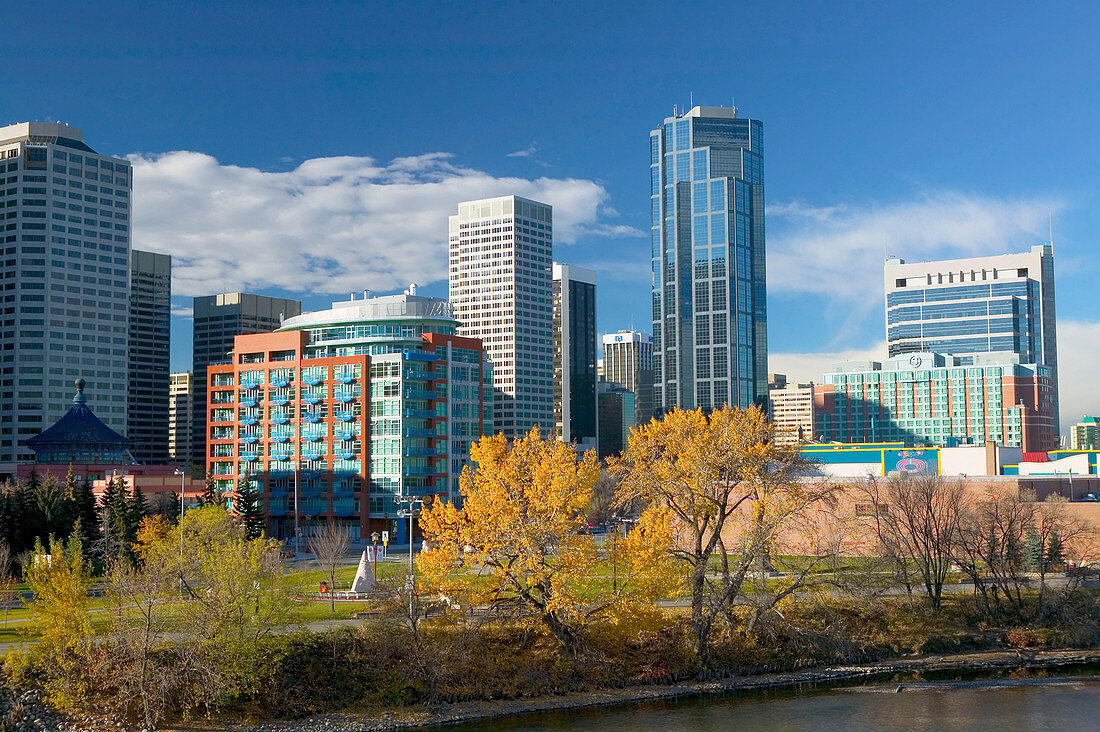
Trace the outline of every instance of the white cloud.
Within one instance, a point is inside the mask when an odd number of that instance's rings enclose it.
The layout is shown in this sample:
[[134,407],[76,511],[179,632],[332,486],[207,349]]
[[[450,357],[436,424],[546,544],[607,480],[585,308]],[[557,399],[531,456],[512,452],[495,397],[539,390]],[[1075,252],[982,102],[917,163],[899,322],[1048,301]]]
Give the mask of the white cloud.
[[769,289],[797,293],[810,293],[845,302],[865,310],[882,305],[883,263],[886,255],[901,257],[908,261],[976,256],[1019,251],[1046,240],[1048,215],[1063,207],[1057,200],[1033,199],[1005,200],[947,191],[924,194],[914,201],[881,206],[859,207],[842,205],[815,207],[798,201],[769,207],[768,274]]
[[171,315],[174,317],[189,319],[193,317],[194,313],[193,307],[173,306],[171,310]]
[[506,157],[520,157],[533,158],[540,148],[536,142],[532,142],[529,147],[523,150],[513,152],[506,155]]
[[225,164],[203,153],[179,151],[129,156],[134,166],[134,246],[174,255],[173,294],[189,296],[235,289],[257,290],[274,287],[293,292],[341,293],[366,289],[385,291],[400,288],[413,281],[426,284],[447,278],[447,216],[454,214],[460,201],[513,193],[554,205],[554,243],[569,245],[582,235],[608,237],[639,235],[629,227],[605,224],[607,192],[601,184],[584,179],[499,177],[455,164],[446,152],[400,158],[383,165],[367,157],[335,157],[306,160],[290,171],[276,172]]
[[1059,384],[1060,418],[1062,433],[1066,437],[1068,446],[1069,427],[1079,421],[1083,415],[1100,416],[1100,386],[1097,381],[1097,364],[1100,357],[1100,322],[1066,321],[1059,320],[1057,328],[1059,369],[1058,376]]

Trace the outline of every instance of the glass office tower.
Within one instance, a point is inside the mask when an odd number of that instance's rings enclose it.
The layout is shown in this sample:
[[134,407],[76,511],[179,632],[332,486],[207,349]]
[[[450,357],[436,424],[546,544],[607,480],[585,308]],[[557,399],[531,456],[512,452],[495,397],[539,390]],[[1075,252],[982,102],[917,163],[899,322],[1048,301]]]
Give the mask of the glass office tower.
[[928,351],[951,354],[960,357],[963,365],[972,364],[974,354],[1004,352],[1016,354],[1022,364],[1036,364],[1048,367],[1054,383],[1052,408],[1056,434],[1058,427],[1057,349],[1053,250],[1051,244],[1035,245],[1028,252],[972,258],[908,263],[903,259],[888,259],[885,264],[886,326],[889,356]]
[[653,275],[653,327],[656,410],[661,413],[676,407],[712,409],[728,405],[742,407],[767,400],[766,306],[762,122],[737,117],[735,108],[695,107],[688,112],[667,118],[651,135],[652,271]]

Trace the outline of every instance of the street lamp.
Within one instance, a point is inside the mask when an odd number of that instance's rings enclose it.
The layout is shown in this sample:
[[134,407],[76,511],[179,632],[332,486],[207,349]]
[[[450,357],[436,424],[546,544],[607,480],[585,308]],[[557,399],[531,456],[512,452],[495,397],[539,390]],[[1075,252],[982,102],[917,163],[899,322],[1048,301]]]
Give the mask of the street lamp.
[[180,505],[179,525],[180,525],[180,576],[181,594],[183,591],[183,583],[184,585],[183,572],[184,542],[183,520],[185,508],[185,500],[186,472],[181,468],[176,468],[174,474],[180,476],[181,482]]
[[417,509],[423,505],[423,498],[415,496],[395,496],[396,503],[409,504],[409,508],[398,511],[398,518],[409,518],[409,571],[407,585],[409,592],[409,611],[410,623],[415,623],[414,614],[414,575],[413,552],[413,519]]

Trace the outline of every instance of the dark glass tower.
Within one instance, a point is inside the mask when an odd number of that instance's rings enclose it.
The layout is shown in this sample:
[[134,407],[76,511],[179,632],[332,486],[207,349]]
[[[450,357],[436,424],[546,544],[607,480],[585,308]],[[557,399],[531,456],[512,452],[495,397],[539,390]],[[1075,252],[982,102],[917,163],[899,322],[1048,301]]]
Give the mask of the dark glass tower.
[[168,425],[169,401],[171,290],[171,256],[132,249],[131,256],[130,332],[127,431],[131,452],[139,462],[147,464],[165,464],[168,460]]
[[726,405],[742,407],[766,402],[767,387],[765,259],[762,122],[737,117],[735,108],[695,107],[688,112],[667,118],[651,135],[651,177],[654,369],[656,410],[661,413],[675,407],[713,409]]
[[283,319],[301,314],[301,301],[238,292],[198,297],[194,298],[193,324],[194,328],[193,351],[193,427],[192,462],[201,465],[206,465],[207,385],[207,367],[213,364],[228,363],[228,354],[234,347],[234,336],[270,332],[280,327]]
[[554,404],[556,435],[567,442],[573,442],[585,449],[595,448],[597,441],[597,410],[596,391],[597,371],[596,296],[597,272],[556,261],[553,265],[552,293],[554,328]]

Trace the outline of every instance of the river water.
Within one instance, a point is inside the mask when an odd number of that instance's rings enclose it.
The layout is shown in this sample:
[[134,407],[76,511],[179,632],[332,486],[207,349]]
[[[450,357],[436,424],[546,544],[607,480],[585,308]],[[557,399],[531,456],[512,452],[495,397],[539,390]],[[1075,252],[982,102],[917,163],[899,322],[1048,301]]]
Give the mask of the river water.
[[735,730],[739,732],[755,730],[952,730],[1010,732],[1029,730],[1100,730],[1100,677],[1091,675],[1045,679],[915,682],[886,683],[798,692],[703,697],[650,704],[523,716],[460,726],[458,730],[475,729],[499,732],[578,730],[617,732],[656,730],[662,732]]

